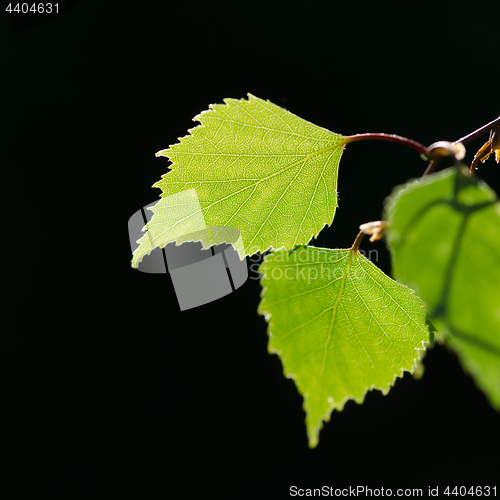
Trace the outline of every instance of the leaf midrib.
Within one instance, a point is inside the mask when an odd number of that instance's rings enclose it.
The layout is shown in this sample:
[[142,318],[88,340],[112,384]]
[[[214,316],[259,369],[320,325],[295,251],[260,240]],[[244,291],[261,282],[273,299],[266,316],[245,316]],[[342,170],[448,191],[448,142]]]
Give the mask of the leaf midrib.
[[[229,194],[225,197],[215,201],[207,207],[202,207],[201,209],[191,213],[184,218],[178,221],[173,225],[158,234],[155,238],[155,240],[167,231],[173,229],[178,224],[182,222],[186,219],[200,212],[205,216],[208,212],[209,209],[221,202],[244,191],[249,188],[254,187],[256,188],[261,182],[265,181],[285,172],[286,171],[318,155],[340,147],[338,144],[335,144],[313,152],[305,156],[304,158],[285,167],[279,171],[260,179],[255,184],[250,184],[239,190]],[[164,197],[166,193],[162,193],[162,197]],[[166,178],[163,182],[166,182]]]
[[[214,115],[207,115],[202,119],[215,119],[221,121],[252,128],[265,130],[282,134],[290,136],[300,137],[306,139],[310,139],[318,141],[326,141],[329,139],[317,138],[311,136],[307,136],[297,133],[293,131],[288,132],[283,130],[270,128],[262,125],[256,125],[244,123],[233,120],[227,118]],[[331,134],[340,141],[344,138],[340,135],[323,128],[324,127],[317,127]],[[206,126],[196,117],[197,121],[200,121],[201,125],[190,130],[190,133],[192,130],[191,136],[185,136],[188,137],[194,137],[195,130],[202,127],[206,129]],[[248,114],[248,110],[244,110],[247,114]]]
[[322,394],[322,387],[325,368],[328,355],[328,346],[331,340],[331,336],[336,316],[337,309],[341,299],[345,286],[346,279],[351,266],[353,255],[353,251],[349,249],[349,255],[339,288],[339,290],[334,304],[332,308],[332,316],[326,341],[324,345],[323,359],[321,369],[319,374],[318,387],[315,404],[316,408],[316,414],[319,414],[320,395]]

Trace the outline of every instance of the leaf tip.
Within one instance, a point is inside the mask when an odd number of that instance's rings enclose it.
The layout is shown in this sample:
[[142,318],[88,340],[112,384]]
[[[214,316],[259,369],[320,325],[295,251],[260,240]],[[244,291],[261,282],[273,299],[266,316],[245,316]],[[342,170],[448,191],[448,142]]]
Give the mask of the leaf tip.
[[168,148],[157,152],[155,155],[155,157],[166,156],[168,156],[167,152],[168,150]]
[[308,446],[311,450],[312,449],[316,448],[319,442],[318,438],[316,437],[312,438],[309,438]]
[[322,427],[321,422],[319,424],[315,425],[309,424],[307,426],[307,430],[308,446],[311,450],[312,449],[316,448],[319,443],[319,432]]

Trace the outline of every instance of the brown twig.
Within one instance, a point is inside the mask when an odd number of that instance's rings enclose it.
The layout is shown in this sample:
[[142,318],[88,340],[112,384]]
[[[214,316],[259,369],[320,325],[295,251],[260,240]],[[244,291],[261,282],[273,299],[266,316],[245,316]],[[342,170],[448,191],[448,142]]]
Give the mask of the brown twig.
[[407,138],[400,136],[392,134],[376,133],[367,133],[363,134],[358,134],[351,136],[346,136],[342,142],[346,144],[353,142],[361,141],[366,140],[378,140],[382,141],[398,143],[408,147],[418,152],[425,160],[427,157],[427,148],[423,145],[417,142]]

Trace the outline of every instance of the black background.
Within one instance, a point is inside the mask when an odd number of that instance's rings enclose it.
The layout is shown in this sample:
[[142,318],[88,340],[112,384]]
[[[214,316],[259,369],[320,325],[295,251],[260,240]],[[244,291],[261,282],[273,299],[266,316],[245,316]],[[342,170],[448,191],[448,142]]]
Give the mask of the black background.
[[[374,488],[498,485],[499,416],[460,368],[456,355],[437,345],[427,354],[425,376],[417,382],[407,373],[385,397],[372,391],[361,406],[351,402],[324,427],[317,449],[308,449],[301,401],[293,382],[284,378],[278,357],[267,353],[266,322],[256,314],[261,285],[255,279],[222,300],[180,313],[169,276],[144,274],[132,269],[127,223],[131,214],[160,196],[151,186],[166,171],[167,159],[154,157],[194,125],[190,118],[226,97],[243,98],[249,92],[269,100],[314,123],[344,135],[366,132],[396,133],[426,144],[439,140],[455,140],[498,116],[499,52],[499,2],[477,0],[473,2],[300,2],[234,4],[227,8],[208,2],[60,2],[61,14],[43,22],[2,15],[1,65],[3,201],[3,287],[8,295],[4,315],[4,412],[8,417],[2,498],[203,498],[203,492],[221,498],[289,498],[289,487],[366,486]],[[421,175],[426,165],[414,152],[393,144],[363,142],[346,148],[339,175],[339,206],[333,226],[312,243],[333,248],[351,246],[361,222],[380,219],[384,199],[397,184]],[[491,159],[480,173],[498,192],[500,188],[498,169]],[[383,241],[362,246],[379,250],[378,266],[390,274],[390,261]],[[468,162],[482,143],[481,139],[469,146]]]

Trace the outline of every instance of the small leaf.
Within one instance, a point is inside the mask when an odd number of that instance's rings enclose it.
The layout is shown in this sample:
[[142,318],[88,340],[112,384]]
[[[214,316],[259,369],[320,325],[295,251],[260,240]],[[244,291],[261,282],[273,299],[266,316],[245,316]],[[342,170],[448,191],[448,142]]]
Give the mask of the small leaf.
[[456,351],[464,367],[470,372],[493,406],[500,411],[500,204],[491,188],[468,175],[467,169],[451,168],[396,188],[387,203],[385,218],[389,221],[391,229],[388,234],[388,243],[393,257],[393,273],[395,278],[413,289],[426,302],[429,316],[445,339],[448,346]]
[[342,410],[346,401],[352,399],[361,404],[368,390],[379,389],[386,395],[397,377],[401,377],[404,371],[414,372],[420,350],[429,339],[424,303],[409,289],[393,281],[362,255],[349,249],[329,249],[306,247],[291,253],[280,251],[267,256],[259,270],[263,275],[261,281],[263,289],[259,311],[269,323],[269,351],[280,356],[286,376],[294,379],[300,394],[304,396],[307,432],[310,447],[317,446],[319,431],[328,420],[333,409]]
[[154,214],[147,228],[149,233],[139,240],[140,244],[134,254],[132,266],[136,268],[143,256],[150,253],[155,246],[164,246],[171,241],[201,241],[204,248],[225,241],[224,228],[234,228],[242,238],[237,248],[240,258],[273,248],[291,249],[297,245],[305,244],[318,234],[324,226],[332,223],[337,205],[337,181],[338,167],[344,146],[343,137],[311,123],[274,104],[249,94],[249,100],[224,99],[225,104],[215,104],[194,118],[202,124],[189,130],[190,134],[182,138],[179,143],[157,153],[157,156],[167,156],[173,163],[171,171],[163,175],[161,180],[154,185],[162,190],[162,198],[153,209]]

